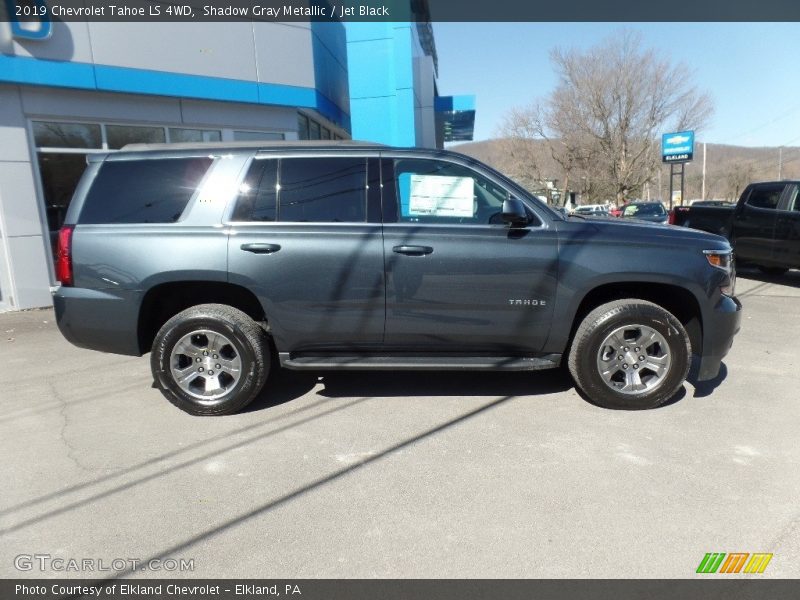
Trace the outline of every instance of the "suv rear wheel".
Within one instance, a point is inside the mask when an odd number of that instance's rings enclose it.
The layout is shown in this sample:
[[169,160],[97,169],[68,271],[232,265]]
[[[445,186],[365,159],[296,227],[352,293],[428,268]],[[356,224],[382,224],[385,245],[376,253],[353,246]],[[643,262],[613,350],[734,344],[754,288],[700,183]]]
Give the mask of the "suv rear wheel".
[[670,313],[658,305],[639,299],[625,299],[604,304],[588,314],[577,329],[568,360],[569,369],[577,385],[592,401],[607,408],[638,409],[655,408],[673,397],[680,388],[688,375],[691,351],[688,335],[680,322]]
[[194,415],[220,415],[236,412],[252,401],[262,388],[269,371],[270,360],[267,336],[261,327],[246,314],[230,306],[215,304],[205,304],[189,308],[174,316],[164,324],[155,337],[151,357],[151,368],[156,383],[163,395],[178,408]]

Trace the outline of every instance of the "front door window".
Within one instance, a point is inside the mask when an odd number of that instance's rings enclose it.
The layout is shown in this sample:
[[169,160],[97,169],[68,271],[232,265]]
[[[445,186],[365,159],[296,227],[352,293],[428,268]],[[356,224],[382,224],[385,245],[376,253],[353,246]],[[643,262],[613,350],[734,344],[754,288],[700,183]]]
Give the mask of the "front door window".
[[508,196],[506,191],[467,167],[443,161],[416,159],[401,159],[395,161],[394,169],[398,204],[398,223],[456,224],[479,225],[502,224],[501,214],[503,202]]

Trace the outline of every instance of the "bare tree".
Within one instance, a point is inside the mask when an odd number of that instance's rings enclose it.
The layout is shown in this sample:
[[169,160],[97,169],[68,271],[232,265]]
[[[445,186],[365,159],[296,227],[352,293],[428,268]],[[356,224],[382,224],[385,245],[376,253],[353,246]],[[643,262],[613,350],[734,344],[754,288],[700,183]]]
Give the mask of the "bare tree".
[[[702,128],[714,110],[711,99],[692,84],[690,70],[683,64],[673,65],[657,56],[653,50],[643,48],[641,34],[628,30],[623,30],[587,51],[557,49],[551,50],[551,60],[560,80],[557,87],[547,99],[526,109],[515,109],[515,119],[507,118],[501,130],[504,135],[509,135],[509,124],[516,122],[516,131],[523,135],[531,135],[547,141],[554,159],[561,167],[566,189],[569,181],[581,176],[591,182],[595,190],[611,194],[619,202],[642,190],[655,177],[660,157],[659,135],[663,132]],[[524,126],[519,123],[524,114],[529,122]]]
[[532,191],[536,191],[542,180],[543,160],[540,144],[537,143],[540,133],[535,119],[531,118],[528,109],[512,108],[505,116],[501,127],[502,133],[501,137],[498,141],[502,163],[502,169],[522,185]]
[[722,173],[723,185],[722,189],[724,199],[732,201],[736,201],[746,186],[751,182],[757,179],[755,166],[752,161],[737,161],[726,166]]
[[549,108],[536,103],[527,107],[511,109],[506,115],[501,125],[501,146],[507,159],[506,170],[520,180],[533,177],[540,181],[544,179],[556,180],[560,179],[562,183],[561,204],[567,200],[571,182],[581,180],[583,189],[592,178],[581,175],[592,155],[590,144],[578,131],[568,135],[564,134],[569,124],[565,118],[561,136],[551,137],[551,128],[548,122]]

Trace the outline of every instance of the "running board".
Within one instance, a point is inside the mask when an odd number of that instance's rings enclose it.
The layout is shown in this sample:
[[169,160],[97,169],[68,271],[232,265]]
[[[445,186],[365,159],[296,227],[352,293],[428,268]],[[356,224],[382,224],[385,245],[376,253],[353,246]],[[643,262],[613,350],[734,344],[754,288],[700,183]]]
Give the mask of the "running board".
[[560,365],[561,354],[551,354],[538,357],[470,356],[447,355],[425,356],[370,355],[346,354],[312,355],[305,354],[297,355],[281,352],[279,358],[282,367],[295,370],[438,370],[493,371],[529,371],[555,368]]

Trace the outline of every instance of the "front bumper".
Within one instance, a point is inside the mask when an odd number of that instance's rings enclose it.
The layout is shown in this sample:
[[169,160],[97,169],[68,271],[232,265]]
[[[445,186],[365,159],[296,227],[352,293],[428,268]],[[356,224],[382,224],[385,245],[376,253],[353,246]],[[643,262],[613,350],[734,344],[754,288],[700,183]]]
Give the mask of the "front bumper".
[[736,298],[723,295],[711,314],[704,319],[703,328],[703,350],[697,378],[698,381],[705,381],[713,379],[718,375],[722,359],[726,356],[732,345],[734,336],[739,332],[741,325],[741,315],[742,305]]

